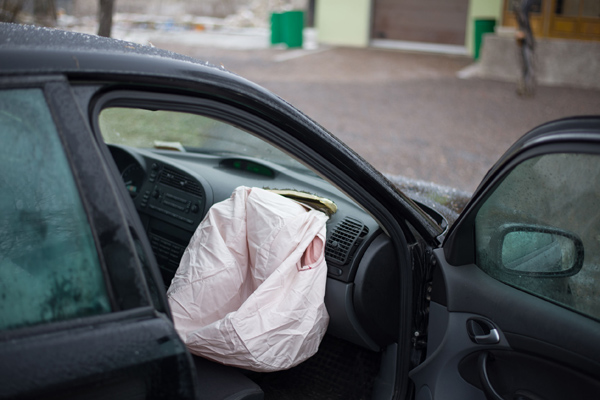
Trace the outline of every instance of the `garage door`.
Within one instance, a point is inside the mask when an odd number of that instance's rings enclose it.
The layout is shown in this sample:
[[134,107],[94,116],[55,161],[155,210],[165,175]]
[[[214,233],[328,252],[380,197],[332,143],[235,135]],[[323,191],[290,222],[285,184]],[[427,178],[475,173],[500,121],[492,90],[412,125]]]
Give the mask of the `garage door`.
[[374,16],[372,36],[375,39],[386,39],[457,45],[464,45],[468,6],[469,0],[374,0]]

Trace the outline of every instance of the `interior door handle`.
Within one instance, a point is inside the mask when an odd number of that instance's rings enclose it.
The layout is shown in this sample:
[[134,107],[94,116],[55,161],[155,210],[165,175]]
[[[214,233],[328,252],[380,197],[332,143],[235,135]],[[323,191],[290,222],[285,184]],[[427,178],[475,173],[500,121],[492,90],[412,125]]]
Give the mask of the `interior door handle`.
[[467,329],[469,336],[474,343],[480,344],[484,344],[488,345],[492,344],[496,344],[500,342],[500,336],[498,331],[490,321],[484,319],[476,318],[472,318],[467,321]]
[[499,334],[497,330],[498,329],[492,328],[488,334],[479,335],[475,335],[473,338],[476,343],[479,344],[494,344],[499,343],[500,339],[500,338]]

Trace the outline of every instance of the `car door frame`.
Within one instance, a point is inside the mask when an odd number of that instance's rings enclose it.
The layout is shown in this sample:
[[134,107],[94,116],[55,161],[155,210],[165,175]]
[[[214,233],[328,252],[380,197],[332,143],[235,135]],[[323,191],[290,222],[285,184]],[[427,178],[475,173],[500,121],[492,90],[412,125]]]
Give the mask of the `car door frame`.
[[[128,75],[112,76],[112,82],[106,82],[106,86],[86,89],[83,84],[79,94],[81,107],[92,111],[99,98],[112,91],[147,91],[167,95],[188,96],[191,104],[197,99],[205,99],[237,108],[250,116],[251,122],[245,120],[242,125],[249,123],[261,128],[253,133],[272,144],[292,154],[301,154],[304,161],[368,211],[393,241],[400,272],[400,327],[394,355],[386,357],[391,373],[386,376],[386,395],[395,398],[406,398],[409,391],[408,379],[413,347],[412,336],[414,323],[413,272],[415,247],[423,243],[437,244],[436,236],[443,231],[429,216],[398,190],[381,174],[350,149],[318,125],[288,104],[273,95],[238,77],[228,76],[227,80],[220,79],[212,80],[199,74],[196,81],[169,79],[159,76],[136,76],[134,83]],[[102,142],[101,134],[95,128],[96,140]],[[408,227],[413,226],[423,239],[419,242],[418,235]],[[111,158],[108,149],[103,149],[104,157]],[[90,111],[90,125],[94,124],[94,114]]]
[[[426,361],[411,372],[411,377],[415,383],[418,399],[437,399],[456,398],[489,399],[489,388],[476,384],[484,379],[475,373],[466,371],[465,363],[471,355],[506,351],[516,358],[521,357],[524,363],[549,366],[545,371],[551,381],[560,380],[559,368],[564,367],[563,373],[572,381],[556,386],[557,393],[576,381],[583,380],[587,386],[578,393],[569,392],[575,398],[591,398],[587,392],[600,386],[600,324],[595,320],[494,279],[477,267],[475,257],[475,235],[474,222],[477,212],[506,176],[519,164],[534,157],[554,153],[577,153],[600,154],[600,117],[572,118],[551,122],[535,129],[516,142],[490,171],[457,221],[451,228],[442,247],[434,252],[439,266],[435,272],[430,308],[429,341]],[[475,344],[469,336],[467,325],[469,320],[477,320],[498,332],[498,342]],[[537,378],[530,376],[531,385],[535,388]],[[558,329],[559,324],[569,329]],[[477,364],[478,369],[487,364]]]
[[93,236],[111,304],[111,313],[44,324],[0,332],[0,373],[5,383],[0,390],[0,398],[76,398],[83,395],[114,396],[119,399],[143,395],[155,398],[193,398],[196,391],[193,366],[190,356],[175,331],[167,312],[154,306],[133,236],[128,226],[126,212],[117,194],[118,190],[108,173],[106,165],[79,108],[66,78],[60,75],[41,76],[15,76],[0,80],[0,89],[40,88],[43,92],[75,181]]

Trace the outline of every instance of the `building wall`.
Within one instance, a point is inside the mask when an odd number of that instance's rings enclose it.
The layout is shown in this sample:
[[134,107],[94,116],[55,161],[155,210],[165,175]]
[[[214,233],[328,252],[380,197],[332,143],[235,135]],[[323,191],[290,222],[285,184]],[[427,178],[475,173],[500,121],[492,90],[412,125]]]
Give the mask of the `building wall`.
[[[371,37],[372,9],[374,0],[316,0],[316,8],[315,25],[318,31],[319,42],[327,44],[367,47]],[[481,18],[495,18],[499,26],[502,21],[503,0],[469,0],[465,38],[465,46],[470,54],[474,54],[474,20]]]
[[315,23],[318,33],[318,39],[320,43],[328,44],[360,47],[364,47],[368,46],[370,39],[371,13],[371,0],[317,0],[316,7]]
[[[535,75],[537,84],[587,88],[600,90],[600,41],[587,41],[551,38],[537,38],[535,50]],[[488,79],[502,80],[515,83],[520,78],[521,70],[519,55],[514,38],[497,35],[489,35],[484,38],[486,50],[482,54],[473,76]]]
[[498,26],[502,23],[503,0],[470,0],[467,21],[465,42],[465,46],[472,56],[474,53],[474,23],[476,19],[495,19]]

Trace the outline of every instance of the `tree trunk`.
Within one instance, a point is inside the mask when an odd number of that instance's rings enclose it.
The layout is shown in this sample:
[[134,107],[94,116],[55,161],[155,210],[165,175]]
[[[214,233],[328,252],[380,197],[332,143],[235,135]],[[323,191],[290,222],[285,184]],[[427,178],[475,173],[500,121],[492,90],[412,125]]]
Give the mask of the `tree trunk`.
[[99,23],[98,34],[99,36],[110,37],[111,35],[112,23],[114,4],[114,0],[99,0],[99,13],[98,17]]
[[56,25],[57,17],[56,5],[54,0],[35,0],[34,5],[34,16],[36,24],[46,26],[52,27]]
[[2,0],[0,3],[0,22],[8,22],[12,23],[17,22],[17,18],[23,7],[25,0]]

